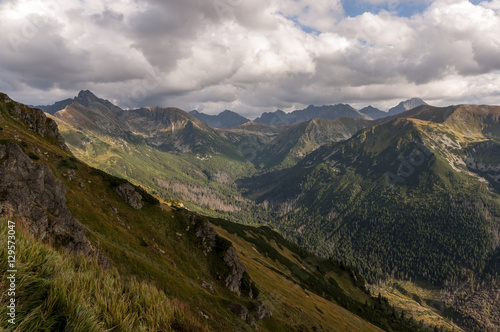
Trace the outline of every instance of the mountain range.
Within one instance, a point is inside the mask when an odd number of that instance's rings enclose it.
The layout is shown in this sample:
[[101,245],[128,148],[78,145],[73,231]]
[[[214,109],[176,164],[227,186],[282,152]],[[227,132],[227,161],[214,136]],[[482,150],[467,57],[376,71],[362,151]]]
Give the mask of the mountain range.
[[[178,207],[179,200],[194,213],[210,216],[213,224],[224,224],[228,234],[241,234],[230,239],[253,238],[254,231],[243,227],[267,225],[301,247],[346,266],[353,266],[368,282],[370,291],[382,294],[388,315],[403,323],[401,312],[411,318],[410,329],[416,331],[435,324],[449,330],[496,331],[500,327],[498,281],[500,270],[499,177],[500,162],[497,158],[500,108],[494,106],[462,105],[437,108],[415,99],[399,105],[387,116],[377,118],[377,110],[368,108],[361,112],[347,105],[312,107],[290,113],[264,113],[259,120],[224,129],[212,128],[184,111],[173,108],[153,107],[134,110],[123,110],[83,90],[76,98],[53,116],[69,148],[76,157],[92,166],[124,178]],[[221,217],[238,223],[216,222]],[[386,330],[401,330],[385,325]],[[418,107],[399,112],[420,103]],[[78,98],[88,106],[74,101]]]
[[[324,119],[335,120],[344,117],[368,120],[375,120],[406,111],[421,105],[427,105],[421,98],[413,98],[402,102],[387,112],[382,111],[370,105],[358,111],[349,105],[343,104],[324,106],[318,106],[310,105],[306,109],[296,110],[290,113],[286,113],[281,110],[273,112],[266,112],[252,121],[269,126],[282,126],[295,124],[312,120],[313,119]],[[216,115],[208,115],[194,110],[189,113],[199,120],[214,128],[227,129],[249,122],[250,120],[234,112],[227,110]],[[61,110],[65,105],[66,100],[57,103],[57,105],[43,106],[37,106],[52,115],[59,106]]]

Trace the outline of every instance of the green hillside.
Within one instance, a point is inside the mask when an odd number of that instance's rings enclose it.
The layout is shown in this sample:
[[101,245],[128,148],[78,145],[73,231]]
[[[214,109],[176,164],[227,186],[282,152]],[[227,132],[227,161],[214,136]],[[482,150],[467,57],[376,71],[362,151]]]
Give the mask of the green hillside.
[[254,162],[255,165],[265,169],[277,167],[278,168],[288,168],[293,166],[308,154],[319,147],[328,143],[346,140],[351,137],[358,131],[369,126],[371,121],[361,119],[349,118],[341,118],[336,120],[314,119],[288,128],[279,134],[274,140],[264,147],[257,157]]

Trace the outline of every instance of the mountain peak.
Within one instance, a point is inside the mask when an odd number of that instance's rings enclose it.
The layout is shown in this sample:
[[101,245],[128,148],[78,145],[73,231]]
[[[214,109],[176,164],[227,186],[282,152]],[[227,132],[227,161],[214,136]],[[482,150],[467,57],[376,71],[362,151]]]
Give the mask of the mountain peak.
[[85,99],[89,99],[94,100],[99,99],[89,90],[81,90],[78,94],[77,98]]
[[190,114],[199,120],[212,127],[215,128],[225,129],[235,127],[250,121],[250,120],[230,110],[225,110],[217,115],[209,115],[195,110],[190,112]]
[[371,105],[369,105],[359,110],[360,113],[367,115],[373,119],[377,119],[382,118],[388,116],[388,113],[380,110],[381,109],[376,108]]
[[388,115],[393,115],[401,113],[419,106],[424,105],[428,105],[427,103],[420,98],[415,97],[401,102],[396,106],[390,109],[388,113],[390,114]]

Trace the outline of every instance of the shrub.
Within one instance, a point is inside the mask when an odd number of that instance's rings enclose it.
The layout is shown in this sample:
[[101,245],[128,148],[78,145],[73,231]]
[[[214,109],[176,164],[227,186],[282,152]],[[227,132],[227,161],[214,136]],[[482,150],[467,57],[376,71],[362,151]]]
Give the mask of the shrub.
[[77,162],[76,158],[70,157],[71,158],[66,158],[62,160],[59,164],[60,167],[64,167],[72,169],[78,169]]
[[29,159],[35,160],[35,161],[40,159],[40,157],[34,153],[32,152],[28,152],[27,155],[31,158]]

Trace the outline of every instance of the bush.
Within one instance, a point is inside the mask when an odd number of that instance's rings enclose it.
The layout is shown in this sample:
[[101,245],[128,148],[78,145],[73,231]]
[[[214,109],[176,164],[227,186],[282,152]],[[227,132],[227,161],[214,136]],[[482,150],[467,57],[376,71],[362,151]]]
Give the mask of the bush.
[[62,160],[59,164],[60,167],[64,167],[72,169],[78,169],[77,162],[76,158],[70,157],[71,158],[66,158]]
[[141,187],[137,186],[138,187],[134,186],[136,191],[142,196],[144,202],[153,205],[157,205],[160,203],[158,199],[150,194]]
[[28,152],[27,155],[31,158],[29,159],[35,160],[35,161],[40,159],[40,157],[34,153],[32,152]]
[[102,176],[100,177],[112,187],[110,188],[114,188],[122,184],[127,183],[129,182],[123,178],[119,178],[109,174],[101,170],[93,168],[90,174],[93,175],[97,175]]

